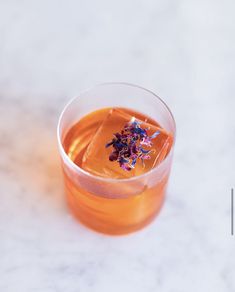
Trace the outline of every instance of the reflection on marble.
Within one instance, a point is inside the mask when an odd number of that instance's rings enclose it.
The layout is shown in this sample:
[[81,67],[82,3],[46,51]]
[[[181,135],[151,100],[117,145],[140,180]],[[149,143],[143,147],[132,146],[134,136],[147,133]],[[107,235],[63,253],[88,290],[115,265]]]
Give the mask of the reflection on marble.
[[[25,291],[61,292],[118,291],[204,292],[213,291],[228,292],[235,291],[235,239],[230,236],[230,188],[235,185],[234,167],[235,163],[234,93],[235,42],[234,3],[230,1],[162,1],[95,1],[91,4],[87,1],[13,1],[0,2],[0,206],[0,291],[6,292]],[[150,88],[164,98],[175,114],[178,130],[173,169],[166,202],[161,214],[149,227],[137,233],[122,237],[110,237],[95,233],[78,224],[70,214],[64,201],[62,178],[57,151],[55,131],[59,113],[70,97],[77,94],[80,90],[100,82],[114,80],[131,82]]]

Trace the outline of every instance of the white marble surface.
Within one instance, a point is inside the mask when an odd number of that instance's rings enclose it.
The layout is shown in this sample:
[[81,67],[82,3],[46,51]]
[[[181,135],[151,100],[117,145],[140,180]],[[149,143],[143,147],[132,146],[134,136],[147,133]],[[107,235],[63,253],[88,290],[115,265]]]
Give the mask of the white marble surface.
[[[205,0],[201,1],[175,0],[145,1],[28,1],[0,1],[0,292],[7,292],[65,292],[107,292],[111,291],[146,292],[158,291],[165,292],[206,292],[210,291],[227,292],[235,291],[235,237],[230,236],[230,188],[235,185],[234,169],[235,165],[235,119],[234,115],[235,105],[234,91],[235,43],[234,1]],[[65,204],[55,136],[58,116],[66,102],[81,90],[97,83],[105,81],[125,81],[135,83],[151,89],[164,98],[175,114],[178,130],[174,164],[166,203],[159,217],[147,228],[137,233],[122,237],[108,237],[90,231],[74,220]]]

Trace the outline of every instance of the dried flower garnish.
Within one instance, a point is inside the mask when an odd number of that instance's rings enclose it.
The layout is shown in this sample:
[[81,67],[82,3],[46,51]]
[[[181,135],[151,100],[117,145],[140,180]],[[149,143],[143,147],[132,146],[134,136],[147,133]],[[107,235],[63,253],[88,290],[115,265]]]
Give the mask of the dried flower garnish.
[[117,161],[122,169],[126,171],[129,171],[134,168],[136,164],[138,159],[141,159],[144,166],[144,160],[151,158],[150,154],[152,150],[143,148],[143,146],[150,147],[153,145],[152,140],[158,136],[160,132],[156,131],[153,135],[149,136],[147,132],[148,132],[149,128],[141,129],[141,122],[136,120],[135,118],[132,118],[128,125],[127,123],[121,133],[115,133],[112,141],[106,144],[106,148],[113,146],[114,150],[110,155],[109,158],[110,161]]

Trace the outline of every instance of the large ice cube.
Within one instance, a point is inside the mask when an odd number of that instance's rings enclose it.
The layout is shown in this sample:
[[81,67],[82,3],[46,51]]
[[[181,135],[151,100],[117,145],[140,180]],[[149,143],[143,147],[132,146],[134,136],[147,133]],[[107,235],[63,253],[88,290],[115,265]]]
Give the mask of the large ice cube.
[[151,159],[145,161],[144,167],[141,160],[137,161],[135,168],[130,171],[123,170],[116,161],[112,162],[109,159],[109,155],[113,150],[112,146],[106,149],[105,145],[113,139],[113,134],[121,131],[127,123],[131,120],[132,116],[119,109],[111,109],[102,124],[101,124],[86,150],[83,156],[82,163],[82,168],[91,173],[99,176],[113,178],[126,178],[139,175],[145,173],[158,164],[163,160],[169,151],[171,146],[172,140],[171,136],[163,129],[151,124],[142,121],[141,128],[149,128],[148,134],[150,135],[159,130],[160,134],[152,140],[153,144],[151,148],[153,151],[151,154]]

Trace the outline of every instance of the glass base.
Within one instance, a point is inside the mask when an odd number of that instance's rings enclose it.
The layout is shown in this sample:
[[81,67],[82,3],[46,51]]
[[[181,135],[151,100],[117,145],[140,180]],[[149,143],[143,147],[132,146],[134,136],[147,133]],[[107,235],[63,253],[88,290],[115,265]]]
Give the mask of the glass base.
[[[132,218],[120,210],[117,210],[121,213],[123,213],[124,220],[118,220],[121,218],[115,217],[110,218],[109,215],[103,213],[102,210],[95,210],[90,206],[84,205],[84,202],[81,202],[67,187],[66,192],[68,205],[74,216],[80,222],[87,227],[97,232],[110,235],[123,235],[131,233],[139,230],[143,228],[147,225],[151,223],[159,213],[161,209],[164,202],[165,197],[165,193],[162,193],[158,199],[156,204],[152,207],[152,212],[144,215],[141,209],[143,208],[133,210],[135,214],[131,214]],[[115,199],[107,199],[109,200],[116,201]],[[126,222],[124,221],[126,217]]]

